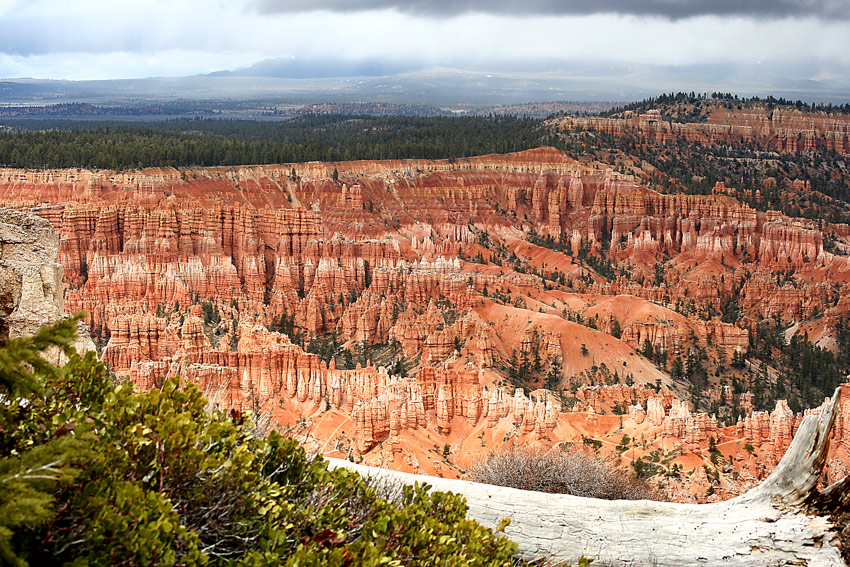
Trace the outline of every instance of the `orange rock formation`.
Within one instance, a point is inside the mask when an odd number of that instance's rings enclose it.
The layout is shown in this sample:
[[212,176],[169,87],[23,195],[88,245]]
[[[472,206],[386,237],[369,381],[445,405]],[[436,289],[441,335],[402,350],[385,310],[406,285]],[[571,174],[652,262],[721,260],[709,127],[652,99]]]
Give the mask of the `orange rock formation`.
[[[476,456],[509,443],[553,444],[597,437],[614,447],[624,433],[645,443],[633,454],[682,447],[677,461],[690,468],[709,462],[708,441],[713,438],[733,469],[759,479],[786,447],[798,419],[785,404],[768,415],[756,412],[727,428],[712,414],[690,408],[685,384],[670,379],[672,361],[702,349],[720,366],[748,348],[751,323],[765,316],[802,321],[821,314],[820,336],[829,337],[830,324],[850,312],[850,301],[835,301],[850,280],[850,261],[825,251],[817,223],[757,211],[727,196],[660,195],[602,163],[573,161],[560,152],[546,148],[513,154],[444,161],[396,161],[120,172],[0,170],[0,194],[6,204],[48,219],[58,233],[66,283],[65,311],[84,311],[109,368],[145,389],[174,374],[199,384],[218,405],[270,416],[274,423],[327,453],[360,454],[369,462],[411,471],[456,475]],[[732,299],[742,309],[739,323],[722,323],[719,310]],[[840,123],[816,131],[841,147]],[[795,128],[792,117],[773,116],[767,128]],[[610,263],[611,274],[592,269],[590,257]],[[734,402],[751,412],[753,399],[738,394]],[[749,442],[763,467],[742,447]],[[653,361],[640,355],[652,344]],[[654,266],[669,257],[663,274]],[[777,276],[792,271],[794,282]],[[726,403],[725,392],[713,400]]]
[[850,117],[808,112],[794,109],[757,107],[742,110],[728,109],[720,105],[714,105],[711,110],[705,123],[690,122],[686,123],[664,120],[660,110],[650,110],[643,114],[628,112],[621,118],[571,117],[561,120],[560,127],[567,129],[581,128],[601,131],[611,134],[633,133],[659,144],[678,139],[705,144],[743,143],[749,146],[785,153],[820,151],[831,151],[841,154],[850,154]]

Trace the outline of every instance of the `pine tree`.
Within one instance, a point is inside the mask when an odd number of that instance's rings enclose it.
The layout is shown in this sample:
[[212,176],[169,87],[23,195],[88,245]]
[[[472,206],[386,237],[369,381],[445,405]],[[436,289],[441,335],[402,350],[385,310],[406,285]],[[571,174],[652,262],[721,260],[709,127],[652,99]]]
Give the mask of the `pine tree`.
[[46,420],[39,410],[45,391],[45,380],[59,376],[59,370],[47,362],[42,356],[50,347],[61,349],[67,356],[73,353],[72,345],[79,316],[40,329],[34,336],[11,339],[0,350],[0,421],[0,564],[22,566],[27,565],[27,535],[45,525],[53,516],[54,493],[58,486],[71,480],[75,472],[72,465],[80,453],[76,438],[65,435],[64,424]]

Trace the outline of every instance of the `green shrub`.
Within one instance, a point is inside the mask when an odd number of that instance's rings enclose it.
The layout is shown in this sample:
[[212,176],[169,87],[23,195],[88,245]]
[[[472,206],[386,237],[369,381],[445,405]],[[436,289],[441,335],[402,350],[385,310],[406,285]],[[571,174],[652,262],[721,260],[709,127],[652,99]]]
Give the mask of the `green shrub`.
[[20,566],[48,564],[83,565],[498,565],[512,564],[516,545],[465,517],[467,508],[462,496],[430,492],[427,484],[404,488],[396,498],[382,499],[380,488],[347,470],[329,470],[322,458],[309,458],[296,442],[273,433],[266,439],[256,439],[249,419],[222,413],[206,413],[207,402],[195,384],[181,385],[178,379],[169,379],[157,390],[136,394],[131,385],[113,385],[103,364],[91,353],[82,358],[73,354],[62,370],[46,364],[36,355],[49,346],[68,347],[76,319],[44,330],[34,338],[12,340],[0,350],[0,493],[0,563]]

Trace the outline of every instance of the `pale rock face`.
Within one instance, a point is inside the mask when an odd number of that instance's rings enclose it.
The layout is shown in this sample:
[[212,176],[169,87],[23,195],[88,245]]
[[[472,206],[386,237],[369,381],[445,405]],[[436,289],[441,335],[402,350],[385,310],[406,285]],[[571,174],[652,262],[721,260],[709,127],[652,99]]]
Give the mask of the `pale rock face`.
[[674,400],[668,416],[662,422],[663,437],[681,439],[685,445],[696,447],[707,445],[710,438],[718,439],[718,425],[716,417],[702,412],[692,413],[689,408],[687,403],[679,400]]
[[2,282],[3,316],[5,327],[2,338],[6,339],[34,333],[43,325],[60,319],[62,312],[62,267],[59,263],[59,241],[50,223],[38,217],[0,208],[0,277]]
[[[59,241],[53,228],[48,221],[36,216],[0,208],[0,341],[33,334],[43,325],[54,323],[63,318],[63,295],[62,280],[63,268],[59,261]],[[81,328],[74,346],[81,353],[95,349],[86,328]],[[58,363],[63,359],[60,353],[56,353]]]
[[579,401],[577,408],[592,406],[598,410],[603,408],[612,409],[619,407],[621,412],[635,405],[646,404],[646,413],[656,425],[660,425],[665,413],[665,409],[671,405],[673,398],[673,393],[665,388],[659,391],[647,386],[629,386],[620,384],[600,386],[584,386],[579,388],[575,395]]
[[633,419],[638,425],[643,423],[646,419],[647,415],[640,403],[628,406],[628,413],[629,417]]
[[663,401],[661,398],[653,396],[647,400],[647,420],[654,425],[660,425],[663,423],[665,416],[665,410]]
[[[783,451],[789,446],[801,418],[793,413],[785,400],[778,400],[773,412],[756,411],[740,420],[737,429],[739,435],[747,440],[756,448],[768,447],[772,452]],[[839,403],[837,420],[839,424],[843,418],[843,406]],[[836,427],[836,437],[843,438],[843,428]]]

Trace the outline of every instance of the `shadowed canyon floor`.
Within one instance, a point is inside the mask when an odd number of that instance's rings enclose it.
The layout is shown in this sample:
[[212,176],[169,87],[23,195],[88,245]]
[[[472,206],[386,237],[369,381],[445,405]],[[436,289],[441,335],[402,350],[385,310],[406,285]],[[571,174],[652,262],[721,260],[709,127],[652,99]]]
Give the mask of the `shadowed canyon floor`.
[[[119,378],[150,389],[172,374],[199,383],[217,403],[270,421],[324,454],[410,472],[458,478],[474,459],[513,442],[550,447],[572,443],[632,466],[677,501],[725,500],[754,486],[775,467],[810,405],[801,390],[780,390],[782,370],[750,354],[765,320],[825,348],[838,348],[837,329],[850,310],[850,259],[841,253],[850,228],[752,208],[727,194],[723,186],[711,195],[663,194],[643,184],[641,173],[543,148],[519,153],[442,161],[409,160],[122,172],[77,170],[45,171],[0,170],[0,197],[5,206],[39,215],[56,227],[66,286],[65,311],[83,311],[104,359]],[[845,476],[850,466],[850,391],[839,402],[827,475],[830,482]],[[839,243],[828,252],[823,245],[826,232]]]

